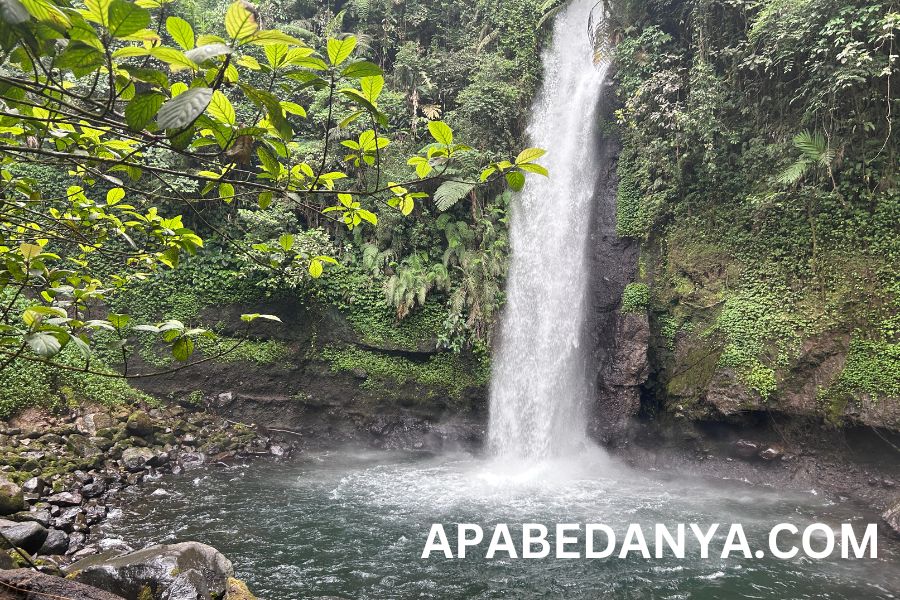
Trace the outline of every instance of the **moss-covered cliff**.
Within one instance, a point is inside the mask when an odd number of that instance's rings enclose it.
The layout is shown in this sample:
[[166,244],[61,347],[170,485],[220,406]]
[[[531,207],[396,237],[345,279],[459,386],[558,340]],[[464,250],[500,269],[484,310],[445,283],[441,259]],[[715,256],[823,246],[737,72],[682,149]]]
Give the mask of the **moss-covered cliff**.
[[898,139],[892,128],[900,106],[890,85],[900,69],[896,56],[900,18],[892,3],[834,0],[706,1],[689,3],[675,0],[659,3],[616,2],[610,33],[618,42],[616,56],[623,149],[619,160],[618,233],[641,240],[637,282],[648,286],[646,298],[631,294],[647,307],[651,323],[650,361],[652,369],[644,407],[703,420],[759,410],[821,418],[835,424],[856,423],[900,429],[900,236],[900,190],[897,179]]

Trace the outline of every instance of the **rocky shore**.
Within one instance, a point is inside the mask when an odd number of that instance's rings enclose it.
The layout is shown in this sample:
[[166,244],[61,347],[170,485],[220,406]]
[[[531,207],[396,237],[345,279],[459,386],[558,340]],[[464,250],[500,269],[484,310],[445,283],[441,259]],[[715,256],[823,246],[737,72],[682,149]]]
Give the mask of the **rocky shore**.
[[[213,463],[225,463],[255,457],[286,457],[296,448],[292,442],[276,441],[253,426],[229,421],[205,412],[179,406],[110,408],[87,404],[59,414],[31,409],[0,425],[0,555],[0,569],[29,569],[31,574],[10,570],[0,575],[0,599],[7,588],[23,588],[24,578],[45,592],[64,584],[38,577],[35,567],[52,576],[70,572],[72,578],[125,598],[180,600],[191,598],[243,598],[237,591],[224,597],[232,571],[230,563],[214,549],[195,543],[135,551],[120,540],[99,537],[96,527],[124,501],[123,491],[155,480],[167,474],[177,474]],[[171,564],[180,573],[195,571],[199,574],[171,578],[172,569],[149,569],[147,564]],[[79,592],[65,596],[76,598],[107,598]],[[168,590],[195,589],[178,595]],[[189,567],[197,562],[217,567]],[[153,486],[143,485],[149,494]],[[121,573],[111,579],[110,573]]]

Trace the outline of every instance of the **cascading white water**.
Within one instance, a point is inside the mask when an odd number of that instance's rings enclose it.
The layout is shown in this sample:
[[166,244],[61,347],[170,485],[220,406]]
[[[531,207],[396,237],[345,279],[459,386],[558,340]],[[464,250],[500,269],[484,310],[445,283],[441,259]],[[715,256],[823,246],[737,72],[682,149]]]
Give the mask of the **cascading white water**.
[[550,178],[531,176],[521,196],[514,199],[511,221],[511,261],[507,289],[507,304],[503,318],[499,348],[495,356],[490,400],[489,445],[492,454],[511,457],[538,458],[565,454],[583,446],[586,439],[584,409],[591,387],[587,371],[587,353],[582,339],[588,281],[587,242],[598,172],[596,147],[597,106],[607,64],[595,64],[592,43],[587,31],[590,14],[596,0],[575,0],[555,18],[552,45],[543,55],[544,84],[533,106],[528,132],[532,145],[548,150],[542,162],[550,171]]

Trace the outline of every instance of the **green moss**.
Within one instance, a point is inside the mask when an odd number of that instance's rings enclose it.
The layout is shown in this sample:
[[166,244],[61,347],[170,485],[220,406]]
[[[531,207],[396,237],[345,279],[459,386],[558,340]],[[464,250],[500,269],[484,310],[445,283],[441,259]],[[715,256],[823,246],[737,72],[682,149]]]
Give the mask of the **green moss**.
[[433,355],[423,362],[414,361],[407,358],[354,347],[339,348],[329,347],[322,350],[321,355],[330,364],[333,371],[365,371],[370,382],[373,378],[382,382],[393,382],[401,385],[410,382],[426,386],[446,389],[452,397],[459,398],[467,388],[482,386],[488,382],[490,374],[487,358],[478,357],[470,359],[462,355],[450,353],[441,353]]
[[[277,340],[245,340],[233,350],[216,359],[220,362],[250,361],[260,364],[273,364],[284,360],[290,353],[289,347],[284,343]],[[199,338],[197,346],[206,356],[216,355],[231,348],[237,342],[235,338],[219,335],[208,337]]]
[[830,420],[839,423],[848,405],[861,395],[869,395],[873,400],[886,399],[900,399],[900,343],[863,339],[858,331],[851,341],[844,368],[831,385],[819,391],[818,398]]
[[[88,400],[108,406],[112,406],[140,401],[154,403],[152,398],[131,386],[125,379],[47,366],[39,363],[18,359],[0,372],[0,419],[5,419],[28,407],[39,407],[58,409],[67,404],[73,404]],[[76,367],[83,367],[83,361],[66,348],[55,360],[61,364]],[[91,364],[93,370],[106,370],[105,366],[100,360]]]
[[649,288],[646,284],[640,283],[631,283],[625,286],[623,291],[620,310],[624,313],[637,313],[646,311],[650,303],[650,295]]

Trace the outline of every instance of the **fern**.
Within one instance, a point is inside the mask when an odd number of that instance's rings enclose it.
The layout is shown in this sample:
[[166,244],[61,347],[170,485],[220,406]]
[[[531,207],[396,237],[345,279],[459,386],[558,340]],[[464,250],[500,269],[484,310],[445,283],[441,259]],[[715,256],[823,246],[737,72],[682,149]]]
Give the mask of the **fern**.
[[474,184],[455,181],[446,181],[439,186],[435,192],[434,197],[438,210],[443,212],[449,209],[453,206],[461,199],[473,190]]

